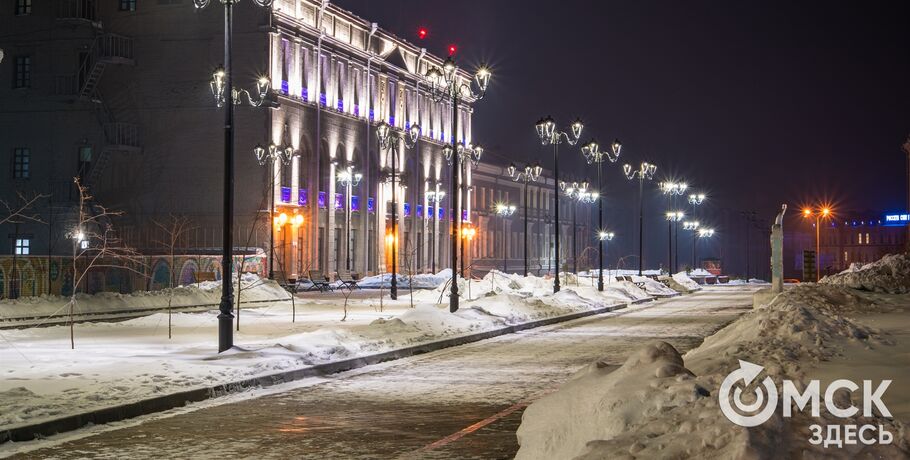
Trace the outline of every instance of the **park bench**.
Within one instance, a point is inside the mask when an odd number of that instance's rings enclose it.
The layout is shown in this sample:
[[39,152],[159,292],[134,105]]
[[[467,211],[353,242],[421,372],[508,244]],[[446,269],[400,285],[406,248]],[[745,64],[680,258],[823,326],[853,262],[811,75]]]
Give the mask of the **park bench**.
[[193,273],[196,284],[206,281],[215,281],[216,277],[215,272],[197,271]]
[[323,292],[332,289],[329,281],[323,272],[319,270],[309,270],[309,279],[313,285],[307,289],[307,291],[316,290]]
[[340,270],[336,272],[338,281],[342,282],[341,283],[341,287],[351,289],[361,289],[358,285],[351,272],[347,270]]

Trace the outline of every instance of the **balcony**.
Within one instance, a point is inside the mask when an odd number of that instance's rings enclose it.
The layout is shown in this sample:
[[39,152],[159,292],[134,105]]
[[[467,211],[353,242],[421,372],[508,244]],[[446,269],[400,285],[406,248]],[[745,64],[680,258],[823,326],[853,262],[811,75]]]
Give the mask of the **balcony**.
[[90,23],[96,27],[100,27],[100,22],[98,14],[98,0],[58,0],[57,19],[71,21],[82,21]]
[[104,123],[105,146],[105,150],[129,153],[137,153],[141,152],[141,146],[139,140],[137,125],[130,123],[116,122]]

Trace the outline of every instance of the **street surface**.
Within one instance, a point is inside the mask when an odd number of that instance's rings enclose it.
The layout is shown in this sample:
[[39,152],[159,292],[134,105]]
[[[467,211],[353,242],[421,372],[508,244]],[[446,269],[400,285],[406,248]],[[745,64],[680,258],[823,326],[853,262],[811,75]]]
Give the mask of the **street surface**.
[[512,458],[518,449],[515,433],[525,404],[555,388],[582,367],[597,360],[617,367],[639,346],[653,340],[667,341],[683,352],[699,345],[708,336],[751,308],[753,287],[715,287],[690,295],[635,306],[625,310],[518,333],[331,376],[280,393],[207,407],[118,429],[92,428],[97,434],[65,441],[39,441],[41,447],[13,458],[347,458],[364,459],[391,458],[437,459],[450,458]]

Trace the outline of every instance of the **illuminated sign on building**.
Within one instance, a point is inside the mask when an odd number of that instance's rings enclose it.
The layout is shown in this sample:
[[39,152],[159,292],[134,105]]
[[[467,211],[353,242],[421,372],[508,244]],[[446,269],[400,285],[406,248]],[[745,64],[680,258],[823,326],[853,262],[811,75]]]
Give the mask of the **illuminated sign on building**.
[[910,214],[895,214],[891,215],[885,215],[884,222],[885,220],[885,225],[902,225],[910,223]]

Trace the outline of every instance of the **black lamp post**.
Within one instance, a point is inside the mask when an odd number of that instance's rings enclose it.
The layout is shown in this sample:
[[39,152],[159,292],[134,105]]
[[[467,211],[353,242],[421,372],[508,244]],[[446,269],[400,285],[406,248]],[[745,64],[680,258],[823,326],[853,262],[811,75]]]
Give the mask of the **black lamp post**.
[[346,270],[351,270],[351,229],[352,198],[353,188],[359,185],[363,177],[361,173],[354,172],[353,166],[349,165],[345,168],[337,173],[337,180],[345,189],[345,222],[346,236],[345,234],[347,248],[346,253]]
[[[599,194],[603,194],[602,173],[602,165],[604,161],[608,161],[612,163],[616,162],[619,158],[622,145],[618,139],[614,140],[609,151],[601,151],[597,142],[592,139],[589,143],[582,147],[582,151],[588,164],[597,163],[597,185]],[[598,250],[599,258],[598,265],[599,269],[598,276],[598,290],[603,292],[604,286],[603,276],[604,246],[605,244],[603,239],[599,237]],[[598,232],[603,232],[603,201],[601,198],[598,204]]]
[[537,181],[542,171],[542,166],[536,164],[533,166],[526,165],[523,172],[518,172],[516,167],[513,162],[507,169],[508,175],[516,182],[524,182],[524,188],[523,192],[524,196],[523,212],[524,222],[524,249],[523,253],[524,259],[524,271],[523,276],[527,276],[529,272],[529,260],[528,256],[529,252],[528,235],[528,205],[529,201],[528,190],[528,185],[530,182]]
[[[232,15],[233,4],[240,0],[221,0],[224,8],[224,66],[215,70],[210,86],[217,106],[225,108],[224,121],[223,239],[222,258],[222,294],[219,306],[219,353],[233,347],[233,336],[232,325],[234,316],[232,312],[233,300],[232,270],[233,254],[233,235],[232,230],[233,218],[234,153],[233,110],[235,105],[240,103],[240,94],[245,94],[250,105],[259,106],[265,102],[270,88],[269,80],[262,76],[256,85],[260,96],[258,101],[252,100],[248,91],[233,88],[232,63]],[[197,9],[205,8],[211,0],[194,0],[194,4]],[[257,6],[270,7],[273,0],[252,0]]]
[[504,203],[498,203],[495,207],[495,213],[501,217],[502,233],[502,239],[501,243],[503,258],[503,273],[507,273],[508,247],[509,247],[507,239],[506,224],[506,217],[512,216],[516,210],[516,206]]
[[[703,203],[706,198],[706,194],[702,193],[693,193],[688,196],[688,202],[691,206],[692,216],[693,219],[697,219],[697,208]],[[694,248],[695,242],[693,239],[693,252],[692,269],[694,269],[695,259],[694,252],[695,252]],[[698,221],[694,221],[695,227],[693,228],[689,228],[689,230],[693,230],[697,229],[698,225]],[[684,222],[684,230],[685,228],[685,224]]]
[[651,180],[656,172],[657,166],[646,162],[642,162],[638,170],[633,171],[630,164],[623,165],[623,171],[627,179],[632,180],[637,178],[639,182],[639,266],[638,275],[642,277],[643,269],[643,184],[644,180]]
[[[452,273],[450,297],[450,312],[457,311],[459,304],[459,297],[457,283],[457,273],[458,245],[462,215],[461,209],[462,203],[460,193],[461,189],[458,183],[458,178],[460,170],[459,161],[463,155],[472,155],[472,150],[458,143],[458,118],[459,100],[467,98],[477,100],[484,96],[491,76],[489,69],[481,65],[475,74],[473,80],[464,78],[458,74],[458,69],[453,58],[449,56],[443,64],[442,68],[432,67],[426,72],[426,78],[432,90],[431,95],[434,100],[438,102],[442,101],[451,102],[452,114],[451,145],[446,146],[451,164],[451,192],[454,208],[454,215],[452,219],[451,240],[451,267]],[[479,91],[474,91],[472,84],[476,85]],[[476,153],[476,161],[479,161],[480,153]]]
[[542,145],[553,145],[554,175],[554,211],[556,276],[554,278],[554,294],[560,290],[559,275],[560,226],[559,213],[559,193],[558,180],[559,174],[558,151],[558,147],[560,143],[565,142],[570,145],[574,145],[578,142],[583,129],[583,123],[577,119],[571,124],[569,132],[556,130],[556,123],[549,115],[548,117],[539,120],[535,126],[537,133]]
[[396,176],[398,175],[398,168],[396,160],[399,153],[397,147],[402,144],[409,149],[416,145],[420,132],[420,127],[416,123],[411,125],[406,134],[402,132],[396,132],[387,122],[381,121],[377,128],[377,134],[380,150],[390,150],[391,155],[390,172],[389,176],[391,189],[391,266],[391,279],[390,296],[392,300],[397,300],[397,265],[398,249]]
[[[683,194],[688,189],[688,185],[683,182],[666,181],[659,184],[659,187],[663,194],[667,196],[667,202],[668,206],[667,210],[668,232],[668,259],[667,270],[669,274],[675,271],[675,267],[673,253],[673,240],[674,230],[678,230],[678,223],[683,217],[681,211],[674,210],[676,197]],[[677,246],[677,254],[676,261],[678,265],[678,243]]]

